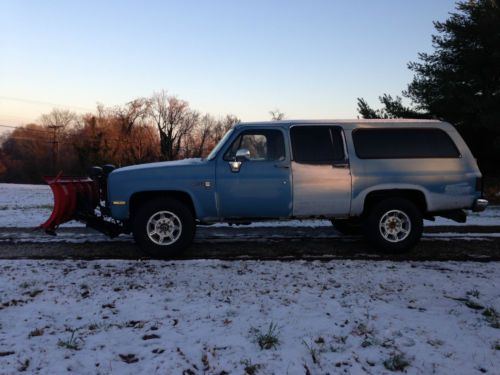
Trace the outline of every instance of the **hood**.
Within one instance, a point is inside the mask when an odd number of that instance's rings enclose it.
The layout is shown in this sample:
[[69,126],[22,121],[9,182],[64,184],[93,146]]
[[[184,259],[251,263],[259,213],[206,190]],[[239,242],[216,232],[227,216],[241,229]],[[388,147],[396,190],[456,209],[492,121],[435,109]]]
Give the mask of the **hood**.
[[168,167],[178,167],[187,166],[202,165],[205,161],[200,158],[190,158],[192,159],[187,159],[172,161],[168,161],[149,163],[135,165],[119,168],[112,172],[127,172],[152,169]]

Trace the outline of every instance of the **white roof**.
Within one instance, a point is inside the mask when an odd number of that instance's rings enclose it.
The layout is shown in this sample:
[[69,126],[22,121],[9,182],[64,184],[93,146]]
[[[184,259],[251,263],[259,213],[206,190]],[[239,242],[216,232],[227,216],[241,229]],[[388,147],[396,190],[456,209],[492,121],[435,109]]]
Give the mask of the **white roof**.
[[407,128],[415,125],[427,127],[431,126],[434,127],[438,126],[441,127],[450,127],[450,124],[438,120],[420,119],[329,119],[313,120],[309,119],[307,120],[287,120],[273,121],[251,122],[246,122],[238,124],[237,126],[282,126],[287,127],[295,125],[347,125],[345,128],[367,127],[392,126],[397,124]]

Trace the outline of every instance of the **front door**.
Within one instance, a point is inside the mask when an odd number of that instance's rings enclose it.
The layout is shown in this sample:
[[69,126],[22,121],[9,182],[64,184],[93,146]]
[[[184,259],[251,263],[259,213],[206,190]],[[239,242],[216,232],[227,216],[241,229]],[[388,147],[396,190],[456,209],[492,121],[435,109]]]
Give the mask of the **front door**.
[[308,126],[295,126],[290,129],[293,155],[292,169],[293,183],[293,216],[300,217],[318,216],[335,217],[348,216],[350,212],[351,196],[351,175],[341,127],[331,126]]
[[242,130],[234,136],[228,147],[218,157],[216,175],[216,186],[219,214],[220,218],[284,218],[290,216],[292,203],[290,159],[284,140],[283,129],[266,127],[265,129],[250,129]]

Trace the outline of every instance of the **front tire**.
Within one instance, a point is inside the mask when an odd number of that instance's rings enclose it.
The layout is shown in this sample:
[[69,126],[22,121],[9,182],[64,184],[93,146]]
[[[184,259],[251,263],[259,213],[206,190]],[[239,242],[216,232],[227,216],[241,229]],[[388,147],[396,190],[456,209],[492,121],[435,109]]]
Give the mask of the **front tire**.
[[377,203],[370,211],[366,219],[364,229],[367,239],[380,250],[390,253],[401,253],[409,250],[415,246],[422,236],[423,228],[423,217],[421,212],[415,204],[408,200],[400,198],[390,198]]
[[182,203],[176,200],[169,198],[161,198],[148,201],[139,208],[135,216],[133,227],[133,234],[136,242],[142,250],[154,257],[161,258],[168,258],[177,255],[190,245],[194,237],[196,226],[194,217],[190,209]]

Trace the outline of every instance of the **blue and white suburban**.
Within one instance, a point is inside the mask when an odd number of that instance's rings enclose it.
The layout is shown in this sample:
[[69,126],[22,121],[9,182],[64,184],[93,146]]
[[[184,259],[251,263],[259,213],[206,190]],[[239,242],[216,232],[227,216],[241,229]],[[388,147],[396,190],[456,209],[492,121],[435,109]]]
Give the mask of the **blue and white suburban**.
[[362,232],[377,248],[394,252],[410,249],[420,239],[423,229],[423,220],[441,216],[463,222],[467,219],[464,210],[483,211],[489,203],[482,198],[481,174],[474,158],[464,141],[452,125],[443,122],[424,120],[334,120],[330,121],[281,121],[238,124],[228,132],[207,158],[144,164],[115,169],[107,177],[107,195],[106,212],[121,224],[124,232],[131,232],[140,247],[156,256],[169,256],[187,247],[193,239],[197,224],[208,224],[217,222],[248,223],[253,221],[320,218],[330,219],[341,232]]

